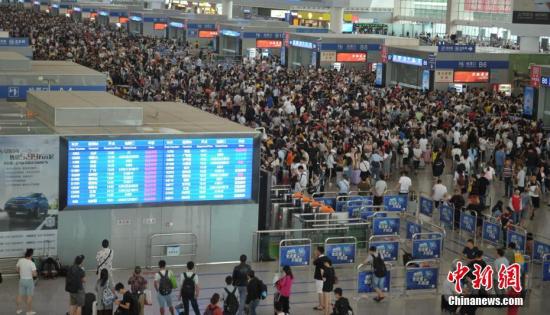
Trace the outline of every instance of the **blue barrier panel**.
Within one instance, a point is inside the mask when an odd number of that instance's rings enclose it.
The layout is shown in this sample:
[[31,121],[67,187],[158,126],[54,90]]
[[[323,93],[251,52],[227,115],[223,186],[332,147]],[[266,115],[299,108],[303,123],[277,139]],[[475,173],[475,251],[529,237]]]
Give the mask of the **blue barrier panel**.
[[546,282],[546,281],[550,281],[550,254],[545,254],[547,255],[543,256],[543,262],[542,267],[543,271],[542,280]]
[[385,195],[383,199],[384,209],[386,211],[406,211],[407,209],[408,199],[408,195]]
[[380,217],[377,216],[372,219],[373,220],[372,227],[372,235],[398,235],[400,230],[400,218]]
[[352,243],[336,243],[334,244],[326,244],[325,249],[326,255],[331,259],[332,263],[336,265],[341,264],[349,264],[355,262],[356,250],[356,244]]
[[448,204],[446,203],[442,203],[439,208],[440,216],[440,222],[448,226],[453,226],[454,222],[454,208]]
[[378,253],[380,253],[381,257],[384,261],[396,261],[398,260],[399,248],[399,241],[377,241],[369,244],[369,246],[375,246]]
[[533,253],[533,260],[541,261],[545,254],[550,254],[550,245],[536,240],[534,240]]
[[304,266],[309,265],[310,261],[311,253],[311,244],[305,245],[291,245],[281,246],[279,252],[280,267],[287,265],[292,267],[295,266]]
[[469,214],[464,211],[462,213],[461,211],[460,224],[460,229],[467,232],[474,234],[475,234],[476,226],[476,216],[474,215]]
[[407,221],[407,233],[406,238],[408,239],[412,239],[413,235],[419,233],[421,233],[421,225],[413,222]]
[[516,249],[522,252],[526,251],[525,250],[526,244],[526,237],[525,233],[521,233],[510,229],[507,232],[507,244],[514,243],[516,244]]
[[483,240],[494,244],[498,244],[501,238],[501,225],[497,223],[490,222],[486,220],[483,222],[482,233],[482,238]]
[[424,196],[420,196],[419,201],[419,209],[420,213],[425,215],[429,217],[432,217],[433,213],[434,204],[432,199],[429,198]]
[[[358,273],[358,293],[370,293],[375,292],[372,279],[374,275],[372,271],[362,271]],[[388,270],[384,279],[383,284],[383,292],[389,292],[391,287],[390,282],[391,284],[391,272]]]
[[442,243],[441,237],[438,239],[416,239],[412,241],[412,255],[414,260],[421,259],[433,259],[433,258],[437,259],[441,257]]
[[435,289],[437,288],[438,280],[438,276],[439,268],[429,267],[427,268],[411,268],[406,270],[406,290],[414,290]]
[[387,217],[387,214],[385,213],[379,213],[379,211],[370,211],[366,210],[368,211],[362,211],[361,214],[361,218],[365,220],[371,219],[375,214],[379,218]]

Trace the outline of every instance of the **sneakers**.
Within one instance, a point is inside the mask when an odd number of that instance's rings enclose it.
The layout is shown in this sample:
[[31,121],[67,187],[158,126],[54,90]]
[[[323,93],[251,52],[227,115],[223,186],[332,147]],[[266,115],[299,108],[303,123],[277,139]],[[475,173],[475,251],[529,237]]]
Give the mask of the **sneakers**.
[[16,311],[16,314],[21,314],[23,311],[20,309]]

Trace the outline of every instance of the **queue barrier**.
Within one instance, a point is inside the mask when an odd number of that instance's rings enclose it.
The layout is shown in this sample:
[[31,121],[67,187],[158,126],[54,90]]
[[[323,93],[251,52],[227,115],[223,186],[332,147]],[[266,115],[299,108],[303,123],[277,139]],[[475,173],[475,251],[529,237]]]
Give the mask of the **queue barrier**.
[[439,259],[442,257],[443,245],[443,234],[438,232],[429,232],[425,233],[417,233],[412,236],[412,254],[413,260]]
[[532,265],[532,261],[531,256],[523,254],[524,262],[521,267],[521,270],[523,270],[525,277],[524,289],[529,290],[530,290],[532,286],[531,275]]
[[424,194],[421,194],[419,198],[419,203],[417,211],[420,214],[422,214],[430,218],[432,218],[434,209],[434,203],[433,199]]
[[542,281],[545,282],[550,282],[550,253],[546,253],[548,254],[544,254],[542,258]]
[[[374,273],[372,265],[359,265],[357,269],[357,294],[366,294],[375,292],[373,281]],[[383,282],[382,291],[385,292],[390,292],[391,288],[391,277],[393,264],[385,262],[387,272]]]
[[345,203],[342,210],[343,212],[347,212],[349,217],[355,217],[355,213],[362,208],[366,206],[372,206],[373,202],[372,198],[368,198],[371,196],[366,196],[368,197],[362,200],[350,200]]
[[440,226],[452,230],[450,231],[454,231],[454,230],[455,224],[454,226],[455,214],[454,207],[450,204],[446,202],[442,202],[439,207],[439,220]]
[[374,235],[369,238],[369,248],[373,246],[376,247],[377,253],[379,253],[384,261],[387,262],[389,261],[394,262],[398,260],[400,241],[399,236],[378,236]]
[[402,217],[405,223],[405,239],[408,240],[412,240],[412,236],[417,233],[421,233],[422,231],[422,226],[420,220],[415,216],[408,213],[404,213]]
[[496,246],[501,242],[502,236],[501,237],[502,231],[502,226],[500,222],[496,220],[496,218],[490,216],[484,215],[482,226],[482,231],[481,235],[482,237],[482,241],[490,244]]
[[383,213],[383,206],[365,205],[367,206],[363,206],[360,208],[355,208],[353,211],[352,216],[355,217],[359,217],[363,219],[368,220],[373,217],[375,213]]
[[305,238],[300,238],[296,239],[285,239],[280,241],[279,246],[279,267],[287,266],[294,267],[306,266],[310,265],[311,259],[311,245],[312,243],[311,239]]
[[543,257],[548,254],[550,254],[550,244],[535,239],[533,243],[533,254],[532,252],[534,262],[543,262]]
[[324,243],[325,251],[326,256],[329,257],[334,265],[351,264],[356,263],[357,249],[357,238],[352,236],[347,236],[345,237],[335,237],[327,238]]
[[384,211],[407,211],[408,207],[408,194],[384,194],[383,199]]
[[477,223],[477,213],[474,211],[473,211],[466,210],[462,211],[460,216],[459,231],[459,235],[462,236],[463,232],[469,233],[474,240],[474,243],[477,243],[477,235],[476,231]]
[[[147,268],[152,268],[153,264],[153,259],[158,260],[163,259],[167,261],[167,266],[183,266],[185,265],[180,263],[183,262],[182,257],[188,257],[189,260],[196,258],[198,246],[198,239],[195,233],[180,232],[175,233],[164,233],[154,234],[149,237],[149,243],[147,259]],[[173,259],[174,263],[171,263]]]
[[439,260],[412,260],[407,263],[405,267],[405,288],[404,295],[407,295],[409,291],[430,291],[437,292],[439,272]]
[[513,242],[516,246],[516,250],[518,250],[523,253],[525,253],[527,240],[527,230],[518,225],[513,225],[508,227],[507,232],[506,241],[506,245],[509,246],[511,242],[512,244]]
[[371,235],[375,236],[386,235],[400,235],[400,227],[401,219],[398,213],[385,211],[378,211],[373,213],[369,220],[371,224]]

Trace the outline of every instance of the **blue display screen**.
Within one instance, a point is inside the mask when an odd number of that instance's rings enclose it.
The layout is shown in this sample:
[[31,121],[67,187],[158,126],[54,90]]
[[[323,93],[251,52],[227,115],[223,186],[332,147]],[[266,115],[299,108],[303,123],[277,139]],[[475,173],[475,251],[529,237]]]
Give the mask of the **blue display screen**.
[[253,200],[254,138],[189,138],[155,139],[103,140],[67,140],[67,174],[66,205],[73,208],[93,206],[192,202],[210,201]]

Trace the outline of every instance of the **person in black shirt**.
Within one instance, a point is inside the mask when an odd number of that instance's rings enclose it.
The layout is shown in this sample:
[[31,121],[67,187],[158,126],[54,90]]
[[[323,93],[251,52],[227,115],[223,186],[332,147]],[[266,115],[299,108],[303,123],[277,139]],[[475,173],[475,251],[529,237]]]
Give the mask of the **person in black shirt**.
[[352,311],[349,301],[347,298],[343,297],[343,290],[340,288],[335,288],[334,291],[335,298],[336,300],[333,309],[332,315],[348,315],[350,311]]
[[235,267],[232,275],[233,281],[233,285],[238,288],[239,294],[239,307],[237,315],[244,315],[244,310],[245,302],[247,298],[247,288],[248,278],[247,280],[248,273],[253,269],[246,263],[247,259],[247,255],[240,255],[240,264]]
[[465,261],[470,262],[475,259],[477,254],[479,251],[479,250],[475,245],[474,247],[474,242],[472,239],[468,239],[470,240],[467,240],[466,245],[464,248],[462,252],[462,259],[467,260]]
[[82,266],[85,258],[84,255],[80,255],[75,258],[74,265],[69,268],[66,278],[66,286],[65,290],[70,293],[70,309],[69,314],[74,315],[81,314],[81,310],[85,303],[85,293],[83,284],[85,283],[85,272]]
[[247,275],[248,279],[247,290],[246,300],[245,302],[249,310],[248,315],[256,315],[256,309],[259,303],[262,294],[261,289],[261,284],[260,280],[255,277],[254,271],[250,270]]
[[329,258],[324,261],[324,268],[322,269],[323,285],[322,292],[323,290],[324,312],[325,315],[330,315],[331,299],[331,293],[333,289],[336,282],[336,276],[335,271]]
[[477,181],[478,192],[480,197],[480,207],[482,210],[485,206],[485,202],[486,198],[487,190],[490,184],[489,180],[484,176],[480,176]]
[[126,289],[122,283],[117,283],[115,286],[115,290],[118,294],[122,295],[122,300],[117,299],[114,303],[119,306],[115,314],[124,315],[138,315],[137,309],[137,303],[130,292]]
[[316,258],[313,262],[314,266],[315,266],[314,277],[316,288],[316,292],[318,293],[319,301],[319,305],[313,308],[316,310],[323,310],[323,278],[321,270],[324,269],[325,262],[331,260],[324,255],[325,251],[324,247],[320,246],[316,248],[315,254]]

